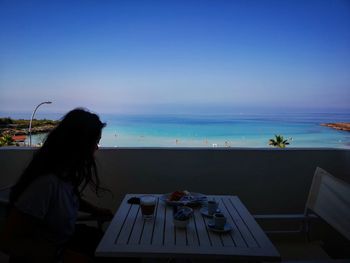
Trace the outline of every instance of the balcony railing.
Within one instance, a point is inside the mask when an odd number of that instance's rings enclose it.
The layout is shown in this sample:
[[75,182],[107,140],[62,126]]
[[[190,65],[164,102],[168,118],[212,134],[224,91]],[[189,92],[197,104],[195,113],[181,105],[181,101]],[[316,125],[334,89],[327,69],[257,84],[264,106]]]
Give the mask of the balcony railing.
[[[238,195],[252,214],[269,214],[302,213],[315,169],[318,166],[339,177],[346,181],[350,182],[350,150],[344,149],[244,149],[219,149],[189,149],[145,148],[141,149],[131,148],[101,148],[96,155],[99,173],[103,185],[111,190],[112,195],[107,193],[98,199],[90,192],[86,192],[87,198],[101,206],[108,207],[115,211],[126,193],[164,193],[176,190],[187,190],[209,194],[221,194]],[[15,182],[31,158],[35,150],[34,148],[0,148],[0,188]]]

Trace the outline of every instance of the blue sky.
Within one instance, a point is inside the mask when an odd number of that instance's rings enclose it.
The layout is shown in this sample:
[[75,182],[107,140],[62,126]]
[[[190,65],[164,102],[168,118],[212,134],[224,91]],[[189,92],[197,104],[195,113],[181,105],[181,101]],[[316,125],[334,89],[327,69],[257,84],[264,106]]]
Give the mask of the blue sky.
[[249,0],[235,1],[222,0],[172,1],[60,1],[0,0],[0,112],[30,111],[41,101],[52,100],[53,104],[46,106],[46,111],[66,111],[78,106],[83,106],[99,112],[140,112],[144,113],[222,112],[269,109],[286,110],[313,110],[350,111],[350,1],[345,0],[305,1],[300,0],[270,1]]

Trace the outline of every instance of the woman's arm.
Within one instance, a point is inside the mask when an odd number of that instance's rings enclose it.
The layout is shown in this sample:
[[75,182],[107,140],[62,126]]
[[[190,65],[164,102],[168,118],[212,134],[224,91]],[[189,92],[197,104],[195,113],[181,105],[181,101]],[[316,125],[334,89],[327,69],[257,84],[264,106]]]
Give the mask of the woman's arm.
[[94,215],[111,217],[112,219],[113,215],[113,214],[111,210],[104,208],[98,207],[92,204],[86,200],[81,198],[80,201],[80,205],[79,210],[83,212],[90,213]]

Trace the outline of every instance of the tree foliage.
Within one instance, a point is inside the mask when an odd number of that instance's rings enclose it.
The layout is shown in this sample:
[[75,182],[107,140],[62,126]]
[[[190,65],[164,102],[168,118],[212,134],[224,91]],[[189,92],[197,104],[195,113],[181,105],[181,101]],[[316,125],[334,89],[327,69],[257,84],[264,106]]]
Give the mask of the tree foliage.
[[6,126],[5,125],[13,124],[13,120],[11,118],[7,117],[8,118],[0,118],[0,125]]
[[284,148],[291,143],[288,142],[288,139],[283,139],[285,138],[281,135],[275,135],[275,137],[269,140],[269,145],[273,146],[274,147],[280,148]]
[[1,136],[0,139],[0,147],[3,146],[15,145],[14,144],[14,140],[13,140],[11,135],[5,134]]

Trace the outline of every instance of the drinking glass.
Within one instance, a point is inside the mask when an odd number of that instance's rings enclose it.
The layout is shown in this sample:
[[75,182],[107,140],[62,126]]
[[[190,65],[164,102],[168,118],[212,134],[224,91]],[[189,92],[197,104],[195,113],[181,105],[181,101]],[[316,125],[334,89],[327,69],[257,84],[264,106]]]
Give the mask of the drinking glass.
[[150,195],[140,196],[140,201],[141,211],[143,219],[148,220],[153,218],[156,203],[156,199],[154,196]]

